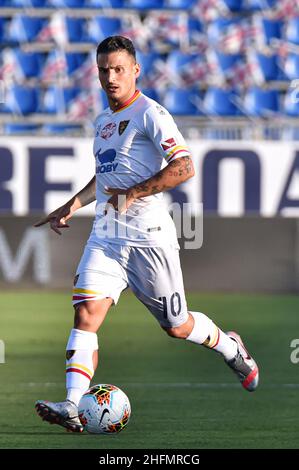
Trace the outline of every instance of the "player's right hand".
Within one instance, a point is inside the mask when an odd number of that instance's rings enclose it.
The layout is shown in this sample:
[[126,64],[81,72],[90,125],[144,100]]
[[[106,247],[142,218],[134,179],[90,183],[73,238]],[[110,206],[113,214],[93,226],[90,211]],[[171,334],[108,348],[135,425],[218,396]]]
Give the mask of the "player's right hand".
[[34,227],[39,227],[47,223],[49,223],[52,230],[58,234],[60,235],[62,234],[60,230],[60,229],[69,228],[69,226],[66,222],[67,220],[71,218],[72,214],[70,209],[71,208],[66,205],[59,208],[54,211],[34,224]]

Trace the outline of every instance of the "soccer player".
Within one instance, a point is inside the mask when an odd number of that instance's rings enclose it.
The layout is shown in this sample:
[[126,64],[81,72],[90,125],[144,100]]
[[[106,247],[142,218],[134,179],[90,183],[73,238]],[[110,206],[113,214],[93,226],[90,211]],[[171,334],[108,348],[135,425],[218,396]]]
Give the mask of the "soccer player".
[[116,304],[122,291],[129,286],[137,297],[151,312],[169,336],[187,340],[214,350],[223,356],[225,362],[235,373],[245,389],[253,392],[258,384],[258,367],[247,351],[239,335],[234,332],[224,333],[202,312],[188,312],[179,257],[179,248],[174,224],[163,202],[163,192],[173,188],[194,176],[194,169],[190,152],[171,115],[158,103],[142,94],[135,86],[141,69],[137,62],[134,46],[130,40],[121,36],[112,36],[98,44],[96,57],[100,83],[108,98],[109,106],[96,118],[94,147],[95,175],[83,189],[65,204],[38,222],[36,227],[48,223],[55,232],[61,235],[61,229],[68,227],[67,222],[77,210],[93,201],[97,201],[95,221],[75,276],[73,294],[73,302],[75,311],[74,326],[70,333],[66,348],[66,400],[56,403],[40,400],[36,402],[36,410],[44,420],[61,425],[74,432],[82,432],[83,428],[78,416],[78,404],[81,397],[88,388],[98,363],[98,339],[97,334],[111,306]]

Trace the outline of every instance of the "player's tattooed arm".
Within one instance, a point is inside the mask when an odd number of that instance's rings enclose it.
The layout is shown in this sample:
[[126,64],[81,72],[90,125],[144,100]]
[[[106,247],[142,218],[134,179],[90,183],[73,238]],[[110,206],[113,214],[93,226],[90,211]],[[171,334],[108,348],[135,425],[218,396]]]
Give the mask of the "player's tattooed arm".
[[57,209],[33,225],[36,227],[49,223],[52,230],[61,235],[60,229],[64,228],[68,228],[69,226],[66,222],[73,216],[74,212],[80,208],[85,206],[92,202],[96,199],[96,180],[95,175],[84,188],[75,195],[68,201],[62,206]]
[[172,189],[182,183],[186,181],[194,175],[194,170],[193,163],[191,157],[185,157],[179,158],[169,163],[167,167],[166,167],[160,171],[155,175],[147,180],[130,188],[129,192],[131,191],[136,198],[144,197],[161,192]]
[[112,205],[114,209],[124,213],[136,199],[148,196],[172,189],[194,176],[194,169],[191,157],[188,156],[177,159],[171,162],[164,168],[155,175],[148,179],[126,190],[115,188],[106,188],[107,193],[111,194],[108,204]]

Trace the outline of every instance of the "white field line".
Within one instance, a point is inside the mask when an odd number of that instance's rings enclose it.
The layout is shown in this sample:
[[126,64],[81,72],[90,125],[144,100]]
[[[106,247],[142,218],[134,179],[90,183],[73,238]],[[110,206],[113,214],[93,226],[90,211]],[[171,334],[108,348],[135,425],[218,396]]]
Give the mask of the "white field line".
[[[135,383],[122,383],[120,387],[147,388],[188,388],[211,389],[226,388],[230,389],[239,388],[241,384],[237,383],[186,383],[182,382],[176,383],[173,382],[169,383],[161,383],[157,382],[153,383]],[[18,386],[29,388],[39,388],[37,387],[46,388],[58,388],[65,387],[65,382],[47,382],[43,383],[33,382],[26,382],[24,383],[19,383]],[[277,389],[292,388],[296,389],[299,388],[299,383],[278,383],[274,384],[269,384],[261,385],[260,388],[267,389]],[[15,386],[15,384],[10,384],[6,383],[6,386]]]

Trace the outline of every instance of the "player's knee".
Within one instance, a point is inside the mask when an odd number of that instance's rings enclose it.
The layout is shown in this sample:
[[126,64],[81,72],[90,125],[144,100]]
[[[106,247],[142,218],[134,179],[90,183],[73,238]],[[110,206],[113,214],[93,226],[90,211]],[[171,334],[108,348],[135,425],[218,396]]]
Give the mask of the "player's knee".
[[75,328],[82,329],[88,328],[91,326],[95,314],[94,309],[92,305],[87,305],[86,306],[87,302],[79,302],[81,303],[75,305],[74,308],[75,312],[74,323]]
[[185,326],[183,325],[177,327],[163,328],[169,336],[174,338],[181,339],[186,339],[189,334]]
[[182,339],[186,339],[190,334],[192,330],[194,325],[194,321],[193,317],[191,316],[189,312],[187,320],[182,324],[176,327],[163,327],[163,328],[167,333],[170,336],[174,338]]
[[98,302],[89,301],[85,301],[74,305],[75,312],[74,323],[74,327],[79,329],[88,330],[97,330],[105,316],[108,310],[106,305],[102,305]]

